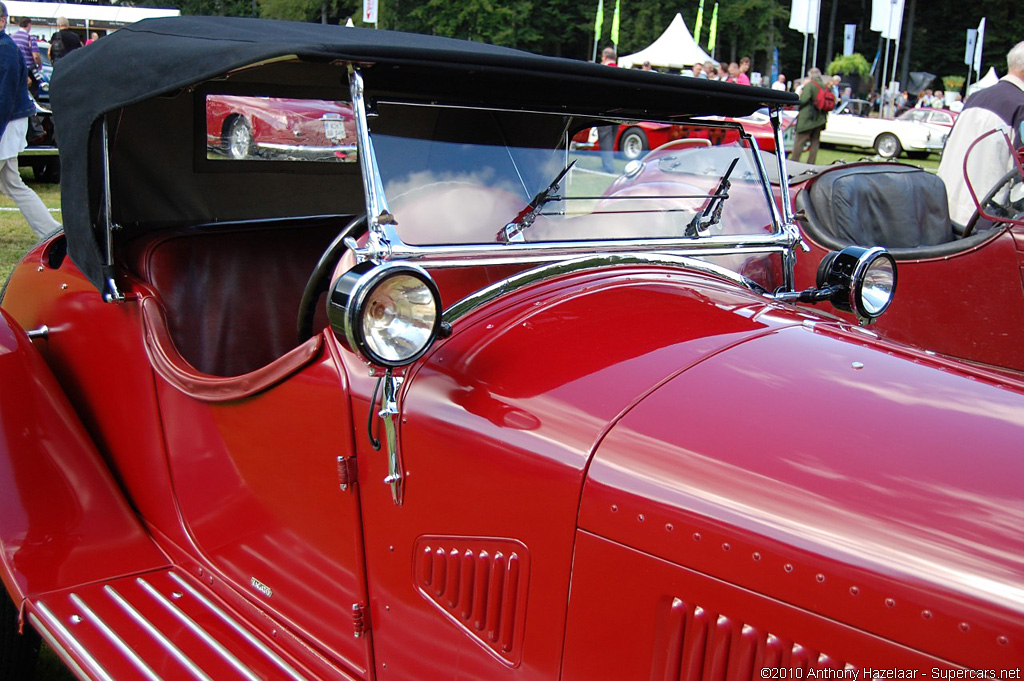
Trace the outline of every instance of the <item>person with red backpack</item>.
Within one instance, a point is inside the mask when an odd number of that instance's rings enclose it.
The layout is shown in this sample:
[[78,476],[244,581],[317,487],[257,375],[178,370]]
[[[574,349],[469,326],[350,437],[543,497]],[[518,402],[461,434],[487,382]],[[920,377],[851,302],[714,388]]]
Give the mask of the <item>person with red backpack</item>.
[[808,72],[808,80],[800,92],[800,101],[793,149],[791,160],[799,162],[805,146],[809,144],[807,163],[815,164],[818,150],[821,130],[826,126],[828,112],[835,108],[835,97],[830,85],[823,81],[821,71],[813,66]]

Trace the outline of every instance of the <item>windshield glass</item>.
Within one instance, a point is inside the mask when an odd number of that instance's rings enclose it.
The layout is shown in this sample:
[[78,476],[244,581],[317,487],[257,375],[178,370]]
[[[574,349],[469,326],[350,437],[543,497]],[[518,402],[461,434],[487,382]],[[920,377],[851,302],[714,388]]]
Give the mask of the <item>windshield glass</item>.
[[508,240],[534,242],[609,239],[648,239],[773,233],[772,212],[755,163],[750,143],[741,137],[739,125],[701,123],[669,124],[649,122],[610,123],[572,116],[381,103],[368,123],[383,186],[402,241],[412,245],[483,244]]

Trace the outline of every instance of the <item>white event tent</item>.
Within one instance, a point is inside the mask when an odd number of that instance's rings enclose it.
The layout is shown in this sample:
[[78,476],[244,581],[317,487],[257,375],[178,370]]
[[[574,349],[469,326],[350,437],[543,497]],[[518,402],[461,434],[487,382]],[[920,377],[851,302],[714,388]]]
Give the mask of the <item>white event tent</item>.
[[696,44],[681,15],[677,13],[669,26],[661,36],[645,49],[633,54],[619,57],[618,66],[626,68],[648,61],[652,66],[681,69],[695,64],[711,60],[710,56]]

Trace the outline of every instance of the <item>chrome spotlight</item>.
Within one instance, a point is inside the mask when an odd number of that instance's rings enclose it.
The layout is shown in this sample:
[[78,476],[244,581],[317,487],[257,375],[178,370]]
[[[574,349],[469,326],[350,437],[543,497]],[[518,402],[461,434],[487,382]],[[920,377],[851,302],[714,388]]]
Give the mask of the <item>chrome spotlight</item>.
[[884,248],[847,247],[841,251],[832,251],[820,263],[817,274],[817,288],[825,290],[832,290],[831,301],[836,308],[855,314],[862,323],[870,323],[886,311],[893,299],[897,283],[897,270],[895,260]]
[[360,354],[371,363],[386,367],[404,366],[421,357],[428,349],[438,334],[442,320],[440,297],[436,285],[428,273],[420,267],[404,263],[387,263],[378,265],[367,261],[353,267],[335,282],[327,303],[328,318],[332,328],[346,347]]

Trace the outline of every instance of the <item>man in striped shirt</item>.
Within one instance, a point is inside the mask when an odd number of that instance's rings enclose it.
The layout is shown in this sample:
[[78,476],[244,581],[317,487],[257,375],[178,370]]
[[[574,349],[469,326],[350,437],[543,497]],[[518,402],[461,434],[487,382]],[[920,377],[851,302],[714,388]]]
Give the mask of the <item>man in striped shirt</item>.
[[12,34],[11,38],[18,47],[29,74],[29,87],[33,94],[37,95],[38,82],[35,74],[42,63],[36,37],[31,35],[31,20],[27,18],[22,18],[19,23],[20,29]]

